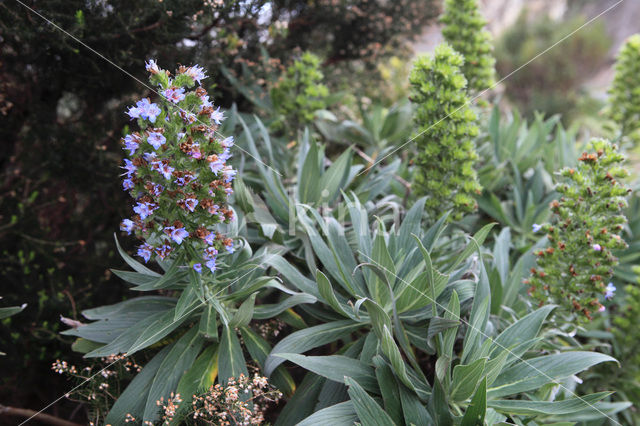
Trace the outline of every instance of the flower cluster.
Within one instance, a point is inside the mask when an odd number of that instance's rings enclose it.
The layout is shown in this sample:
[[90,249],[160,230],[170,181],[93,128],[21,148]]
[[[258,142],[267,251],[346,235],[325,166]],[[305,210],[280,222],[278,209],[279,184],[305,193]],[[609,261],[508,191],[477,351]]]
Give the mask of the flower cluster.
[[133,376],[141,371],[142,367],[131,358],[123,355],[112,355],[101,359],[98,363],[81,368],[74,366],[63,360],[56,360],[52,365],[52,370],[61,375],[65,375],[83,385],[75,388],[71,393],[66,395],[67,398],[81,402],[87,405],[90,419],[89,425],[104,424],[104,419],[111,406],[118,397],[121,390],[121,383],[131,380]]
[[[211,386],[206,392],[193,396],[191,403],[191,409],[189,414],[195,422],[200,423],[220,425],[253,425],[264,424],[264,412],[269,404],[277,401],[283,396],[279,391],[270,387],[267,378],[261,376],[256,373],[252,378],[241,374],[238,379],[230,378],[225,386],[218,384]],[[165,403],[162,397],[156,404],[161,407],[163,424],[169,424],[173,421],[180,409],[181,397],[172,393]]]
[[615,77],[609,92],[610,96],[608,102],[607,114],[620,128],[620,134],[627,137],[636,144],[640,140],[640,34],[636,34],[628,39],[621,49],[616,62],[616,72]]
[[592,153],[582,153],[577,168],[565,168],[559,173],[567,181],[556,186],[561,198],[550,203],[554,219],[552,224],[534,225],[534,231],[545,232],[549,244],[545,249],[537,250],[537,267],[531,269],[531,277],[524,283],[530,285],[529,294],[542,303],[558,303],[583,318],[590,319],[594,312],[604,310],[602,300],[613,298],[616,287],[609,281],[613,274],[613,269],[618,262],[612,251],[628,247],[620,235],[627,220],[622,211],[627,205],[626,195],[630,191],[619,181],[629,174],[620,164],[624,158],[617,150],[616,146],[602,139],[591,140]]
[[443,14],[439,19],[445,25],[442,30],[443,37],[455,50],[463,55],[465,60],[462,70],[468,81],[468,89],[475,92],[488,89],[494,83],[495,73],[495,59],[492,53],[493,48],[490,34],[485,28],[487,23],[478,8],[477,0],[446,0]]
[[437,47],[433,56],[424,56],[417,59],[410,76],[411,90],[411,101],[417,105],[414,120],[419,127],[415,140],[419,150],[415,168],[413,189],[418,195],[428,195],[425,207],[433,222],[446,210],[454,210],[451,219],[458,220],[464,212],[473,211],[477,205],[474,196],[481,191],[474,165],[477,158],[473,139],[478,133],[476,122],[476,114],[468,107],[468,97],[465,89],[467,82],[460,68],[464,62],[464,58],[447,44],[443,43]]
[[120,229],[141,239],[143,243],[138,247],[137,254],[147,262],[153,257],[163,259],[181,250],[186,251],[194,269],[201,274],[203,265],[212,272],[216,271],[218,253],[224,250],[233,252],[233,241],[215,232],[215,225],[233,220],[233,212],[228,208],[227,199],[232,192],[231,184],[237,172],[226,163],[231,156],[230,149],[233,145],[233,137],[221,137],[217,131],[224,117],[220,109],[214,107],[205,89],[199,85],[206,75],[201,66],[180,67],[174,77],[151,60],[147,64],[151,82],[159,87],[162,96],[157,104],[145,98],[139,101],[126,112],[130,117],[137,120],[140,130],[127,135],[122,140],[123,149],[127,151],[128,158],[124,160],[123,188],[135,199],[133,218],[122,220]]

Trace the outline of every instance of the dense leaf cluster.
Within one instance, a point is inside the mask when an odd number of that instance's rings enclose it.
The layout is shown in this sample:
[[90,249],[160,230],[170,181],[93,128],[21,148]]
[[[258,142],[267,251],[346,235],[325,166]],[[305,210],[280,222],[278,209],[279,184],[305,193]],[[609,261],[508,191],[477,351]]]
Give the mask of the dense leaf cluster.
[[422,56],[416,60],[410,78],[411,88],[411,100],[416,106],[414,121],[418,127],[415,139],[418,149],[418,155],[415,161],[415,170],[413,190],[416,194],[427,195],[426,210],[434,220],[450,208],[454,211],[452,219],[458,219],[465,213],[473,211],[476,207],[475,195],[481,190],[474,167],[477,157],[474,144],[474,138],[478,133],[476,113],[470,108],[466,87],[467,82],[461,70],[465,58],[446,44],[438,45],[433,56]]
[[583,318],[590,319],[594,313],[603,309],[602,299],[613,297],[612,286],[608,284],[618,260],[612,251],[624,249],[627,245],[620,235],[627,220],[623,213],[627,204],[626,197],[629,192],[622,181],[629,173],[620,165],[624,157],[617,151],[617,147],[604,140],[593,140],[591,144],[592,152],[585,152],[580,156],[577,168],[565,168],[560,172],[566,183],[557,184],[556,190],[560,193],[560,199],[551,203],[553,222],[539,227],[547,236],[548,246],[536,252],[538,258],[537,267],[531,269],[532,275],[528,281],[530,294],[542,303],[558,303]]
[[640,34],[636,34],[628,39],[621,49],[617,58],[615,69],[616,71],[615,78],[609,91],[608,108],[608,116],[620,127],[620,136],[626,136],[636,144],[640,139]]
[[491,34],[485,28],[487,23],[478,9],[477,0],[446,0],[444,6],[444,12],[439,19],[444,25],[442,33],[446,41],[458,52],[464,56],[465,60],[462,71],[468,82],[468,91],[473,92],[479,92],[489,88],[494,84],[495,75],[493,49]]

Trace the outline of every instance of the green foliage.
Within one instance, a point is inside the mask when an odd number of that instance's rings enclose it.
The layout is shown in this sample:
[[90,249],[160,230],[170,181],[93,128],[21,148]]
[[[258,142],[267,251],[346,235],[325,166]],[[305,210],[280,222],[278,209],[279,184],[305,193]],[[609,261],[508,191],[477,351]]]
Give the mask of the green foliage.
[[629,191],[621,181],[629,174],[620,164],[624,159],[615,146],[604,140],[592,140],[591,145],[593,152],[581,154],[577,168],[565,168],[560,173],[566,182],[557,184],[556,189],[562,197],[550,204],[554,218],[553,223],[542,225],[539,229],[546,233],[549,244],[548,248],[537,251],[538,261],[537,268],[533,268],[531,277],[528,281],[530,294],[541,303],[556,303],[575,313],[582,319],[591,319],[593,313],[601,309],[602,296],[609,298],[614,297],[609,282],[618,261],[612,251],[626,248],[626,242],[619,236],[627,220],[623,213],[627,203],[626,197]]
[[613,333],[616,339],[616,350],[617,354],[620,358],[622,366],[625,372],[626,380],[623,382],[628,385],[622,389],[627,393],[628,398],[636,403],[640,400],[640,341],[638,338],[637,321],[640,316],[640,287],[636,284],[630,284],[624,287],[625,297],[622,309],[613,319]]
[[463,55],[465,60],[462,71],[468,82],[468,91],[473,92],[479,92],[487,89],[494,84],[495,75],[492,39],[491,35],[484,27],[488,24],[478,9],[477,0],[446,0],[444,6],[444,12],[440,19],[443,24],[442,33],[445,39],[455,50]]
[[[542,325],[554,307],[545,306],[503,327],[490,316],[492,288],[480,248],[492,226],[480,229],[466,247],[444,243],[446,216],[425,232],[421,232],[423,199],[414,204],[398,228],[386,229],[379,223],[375,232],[359,225],[364,212],[355,201],[347,200],[353,230],[332,220],[315,219],[307,224],[320,226],[320,233],[308,228],[320,268],[313,279],[279,261],[271,264],[281,273],[285,283],[316,295],[320,303],[304,309],[321,322],[317,325],[294,332],[276,344],[265,363],[267,375],[287,360],[309,371],[304,381],[307,387],[299,398],[292,398],[276,424],[317,424],[327,417],[339,424],[350,424],[356,416],[363,424],[451,424],[455,418],[463,418],[463,424],[474,425],[481,418],[504,420],[531,418],[548,423],[561,416],[597,413],[592,406],[609,394],[605,392],[578,398],[569,391],[565,398],[544,398],[538,389],[564,380],[592,366],[614,360],[609,356],[593,352],[568,351],[542,355],[538,350]],[[505,262],[501,252],[495,262]],[[435,372],[428,380],[426,372]],[[300,355],[313,350],[313,355]]]
[[607,114],[619,127],[621,136],[627,137],[636,144],[640,139],[640,34],[636,34],[628,39],[622,47],[618,55],[615,68],[616,74],[609,92]]
[[422,56],[416,60],[410,78],[412,87],[411,100],[416,106],[414,120],[419,129],[416,138],[418,153],[415,163],[413,191],[419,195],[427,195],[426,209],[433,221],[448,209],[453,210],[452,220],[457,220],[465,213],[473,211],[476,207],[474,196],[481,190],[474,167],[477,157],[473,139],[478,133],[475,114],[468,104],[468,97],[465,90],[467,82],[461,70],[465,59],[446,44],[437,47],[433,56]]
[[295,60],[278,82],[271,90],[271,99],[276,112],[281,116],[273,125],[277,128],[285,125],[289,126],[294,130],[312,122],[316,111],[326,107],[325,99],[329,94],[328,88],[322,83],[323,75],[320,69],[320,58],[309,52],[305,52],[300,59]]

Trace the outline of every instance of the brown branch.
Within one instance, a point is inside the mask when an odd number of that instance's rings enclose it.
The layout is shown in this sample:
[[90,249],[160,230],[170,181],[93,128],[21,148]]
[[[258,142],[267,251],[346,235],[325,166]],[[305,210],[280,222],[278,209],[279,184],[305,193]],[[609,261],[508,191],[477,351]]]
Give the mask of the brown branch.
[[54,416],[48,414],[40,413],[30,409],[19,408],[11,407],[0,405],[0,415],[15,416],[15,417],[30,418],[32,417],[42,422],[57,426],[81,426],[80,424],[64,420]]

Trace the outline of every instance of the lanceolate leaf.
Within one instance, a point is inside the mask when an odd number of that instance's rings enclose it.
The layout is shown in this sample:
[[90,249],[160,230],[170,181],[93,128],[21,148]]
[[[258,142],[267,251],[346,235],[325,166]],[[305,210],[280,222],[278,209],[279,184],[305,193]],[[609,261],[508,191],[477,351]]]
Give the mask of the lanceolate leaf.
[[355,409],[351,401],[346,401],[323,409],[316,412],[295,425],[298,426],[322,426],[326,425],[339,426],[352,426],[358,419]]
[[345,377],[345,382],[349,387],[348,392],[356,412],[360,421],[363,426],[394,426],[395,424],[389,416],[377,403],[356,381],[349,377]]
[[171,349],[171,346],[167,346],[156,355],[147,363],[142,370],[132,381],[122,393],[111,408],[105,420],[105,424],[123,424],[127,414],[130,414],[136,418],[140,418],[143,414],[148,394],[160,366],[163,361]]
[[202,337],[198,333],[197,327],[193,327],[174,344],[160,366],[157,374],[152,383],[146,403],[145,407],[143,420],[153,421],[159,419],[159,412],[157,403],[162,397],[166,402],[169,397],[171,392],[175,391],[179,381],[192,365],[200,350],[204,341]]
[[571,376],[592,366],[604,362],[617,361],[613,358],[604,354],[593,352],[574,351],[538,357],[522,361],[503,371],[487,391],[490,399],[536,389],[549,382],[562,379]]
[[486,358],[481,358],[468,365],[458,365],[454,367],[450,394],[453,401],[463,401],[470,397],[473,393],[484,372],[486,364]]
[[242,374],[248,377],[248,373],[242,349],[238,338],[234,329],[226,325],[223,329],[221,338],[218,357],[219,377],[219,382],[226,386],[228,380],[232,377],[236,379]]
[[273,356],[278,356],[294,363],[310,371],[334,381],[343,383],[345,376],[349,375],[359,382],[368,392],[379,393],[376,377],[373,368],[356,359],[340,355],[320,356],[307,356],[296,354],[292,354],[282,353],[278,354],[274,353]]
[[342,320],[327,323],[305,329],[295,332],[281,340],[273,349],[271,353],[265,362],[265,375],[270,376],[277,366],[284,362],[284,359],[272,355],[278,353],[301,353],[313,348],[344,338],[353,332],[362,327],[362,324],[349,320]]
[[560,401],[537,401],[515,400],[490,400],[487,405],[498,411],[506,414],[535,415],[562,415],[566,414],[577,413],[586,409],[586,411],[595,411],[592,407],[595,403],[610,395],[613,392],[601,392],[577,398],[573,398]]
[[486,379],[483,380],[478,387],[472,399],[470,404],[467,408],[461,422],[461,426],[483,426],[487,407],[486,395],[487,387]]

